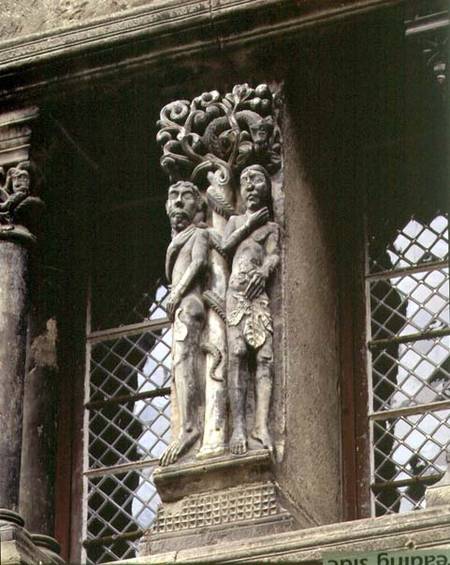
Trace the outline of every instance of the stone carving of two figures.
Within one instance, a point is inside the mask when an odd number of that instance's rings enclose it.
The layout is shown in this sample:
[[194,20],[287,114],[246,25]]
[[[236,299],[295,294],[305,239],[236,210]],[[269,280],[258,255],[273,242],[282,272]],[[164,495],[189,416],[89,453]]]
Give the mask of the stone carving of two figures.
[[[205,199],[193,183],[181,180],[169,186],[166,208],[172,231],[172,240],[166,255],[166,275],[172,286],[166,309],[173,323],[172,376],[178,423],[178,433],[161,458],[161,465],[169,465],[191,449],[200,437],[199,409],[201,402],[205,402],[204,413],[203,445],[198,455],[207,457],[222,454],[228,441],[224,435],[228,427],[230,452],[237,455],[247,453],[249,439],[254,445],[273,451],[273,443],[268,427],[273,377],[273,329],[268,290],[272,275],[280,260],[279,226],[270,218],[271,200],[271,181],[267,170],[257,163],[243,169],[240,175],[240,197],[243,213],[229,216],[220,233],[204,223]],[[251,372],[255,375],[255,397],[251,431],[248,436],[247,392]],[[201,355],[211,356],[205,385],[211,392],[201,395],[199,388],[202,381],[199,371]],[[227,405],[231,410],[227,427]],[[209,331],[209,338],[205,344],[205,334]]]

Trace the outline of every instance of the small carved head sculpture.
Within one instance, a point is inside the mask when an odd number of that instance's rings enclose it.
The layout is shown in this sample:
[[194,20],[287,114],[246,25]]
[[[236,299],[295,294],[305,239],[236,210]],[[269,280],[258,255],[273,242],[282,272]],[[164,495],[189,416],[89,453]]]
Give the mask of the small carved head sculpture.
[[179,232],[183,230],[191,224],[196,216],[203,208],[203,199],[197,186],[190,182],[181,180],[170,186],[168,190],[168,196],[166,204],[166,211],[170,221],[173,232]]
[[11,167],[8,171],[6,177],[5,190],[10,193],[23,193],[25,196],[29,194],[30,190],[30,186],[31,180],[29,170],[29,166],[28,162],[22,162],[15,167]]
[[259,165],[250,165],[241,171],[240,180],[240,187],[242,200],[247,210],[253,212],[270,205],[271,185],[271,180],[269,174],[263,166]]
[[253,143],[254,143],[256,151],[261,151],[267,148],[269,144],[269,142],[274,130],[274,125],[272,117],[268,116],[269,117],[263,118],[250,126],[250,131]]

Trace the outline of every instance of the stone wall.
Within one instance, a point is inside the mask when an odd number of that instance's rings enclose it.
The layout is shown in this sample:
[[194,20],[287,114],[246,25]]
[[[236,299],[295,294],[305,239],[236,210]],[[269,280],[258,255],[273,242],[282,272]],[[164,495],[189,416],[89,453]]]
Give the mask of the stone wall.
[[340,411],[338,388],[339,369],[337,323],[337,295],[334,249],[330,236],[334,227],[326,222],[334,203],[328,197],[326,188],[310,175],[306,146],[316,143],[305,126],[305,135],[299,134],[299,125],[295,117],[299,107],[298,100],[292,99],[295,89],[288,89],[284,124],[285,170],[286,247],[284,281],[285,288],[286,358],[286,433],[285,456],[281,465],[279,479],[282,488],[305,516],[301,517],[314,526],[341,520]]
[[18,1],[12,0],[3,0],[1,4],[0,36],[3,41],[15,39],[37,33],[41,33],[79,24],[86,23],[95,18],[104,18],[137,7],[151,4],[157,6],[160,0],[22,0]]

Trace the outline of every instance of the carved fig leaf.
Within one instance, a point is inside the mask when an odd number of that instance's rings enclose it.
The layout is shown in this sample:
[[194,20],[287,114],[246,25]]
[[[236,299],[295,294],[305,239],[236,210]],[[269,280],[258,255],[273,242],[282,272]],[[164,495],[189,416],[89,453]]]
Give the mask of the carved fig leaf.
[[263,345],[268,334],[273,332],[272,322],[267,300],[263,299],[257,299],[251,303],[250,310],[250,314],[245,321],[244,330],[244,337],[247,342],[252,348],[257,349]]
[[227,321],[230,326],[234,326],[238,325],[244,316],[245,315],[249,314],[250,308],[250,303],[241,295],[234,295],[234,297],[238,299],[237,303],[234,310],[227,314]]

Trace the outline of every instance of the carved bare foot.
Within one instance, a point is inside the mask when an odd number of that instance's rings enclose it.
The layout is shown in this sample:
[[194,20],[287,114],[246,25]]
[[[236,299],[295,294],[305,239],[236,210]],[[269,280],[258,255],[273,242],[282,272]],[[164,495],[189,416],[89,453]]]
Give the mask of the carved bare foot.
[[271,436],[267,427],[255,427],[251,433],[251,437],[253,438],[262,444],[262,446],[272,452],[274,448]]
[[173,463],[182,455],[193,445],[200,435],[198,429],[194,429],[182,433],[179,438],[170,443],[166,450],[160,459],[160,465],[165,466],[169,465]]
[[232,436],[230,440],[230,449],[231,453],[238,455],[247,453],[247,440],[245,432],[242,429],[236,428],[233,432]]

